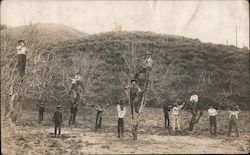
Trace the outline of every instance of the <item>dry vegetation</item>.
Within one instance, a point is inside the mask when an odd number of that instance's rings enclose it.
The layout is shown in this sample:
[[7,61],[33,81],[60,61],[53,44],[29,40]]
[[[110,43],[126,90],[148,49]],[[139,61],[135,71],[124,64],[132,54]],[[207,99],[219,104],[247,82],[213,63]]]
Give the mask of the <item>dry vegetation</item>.
[[[175,36],[162,35],[148,32],[131,32],[109,33],[85,36],[85,34],[60,25],[42,25],[37,24],[16,28],[1,30],[1,109],[2,135],[2,147],[5,154],[75,154],[98,153],[245,153],[249,152],[249,115],[248,111],[241,112],[239,120],[240,138],[226,137],[228,121],[228,115],[227,111],[221,111],[218,117],[218,137],[209,137],[209,124],[206,110],[209,104],[224,105],[215,108],[226,109],[229,104],[239,104],[241,109],[249,110],[249,49],[241,49],[231,46],[217,45],[209,43],[202,43],[198,40]],[[127,99],[121,85],[130,81],[134,73],[139,67],[147,51],[153,52],[153,58],[155,62],[154,68],[150,76],[150,82],[145,100],[142,107],[147,106],[141,110],[141,115],[138,121],[138,141],[132,141],[130,108],[125,119],[125,137],[119,141],[116,137],[116,103],[121,99]],[[163,127],[163,113],[160,105],[167,101],[168,103],[181,102],[188,100],[191,90],[196,90],[200,97],[199,104],[204,112],[191,130],[189,126],[192,114],[184,111],[181,118],[182,133],[174,133]],[[85,92],[81,92],[80,96],[76,126],[68,128],[69,111],[73,96],[67,97],[70,86],[69,78],[79,71],[82,73]],[[15,49],[17,40],[21,38],[25,40],[29,49],[27,74],[22,85],[15,69],[16,55]],[[53,128],[52,115],[57,104],[62,105],[63,121],[62,137],[53,139]],[[95,112],[92,106],[97,103],[114,105],[104,112],[103,119],[103,130],[94,132]],[[45,104],[45,121],[40,124],[37,120],[37,105],[40,100]],[[139,85],[143,88],[143,83],[139,79]]]
[[[103,114],[103,126],[102,130],[94,131],[95,115],[95,110],[92,108],[88,108],[80,111],[77,115],[77,122],[76,126],[69,127],[67,126],[69,118],[69,110],[64,112],[64,126],[62,129],[62,136],[59,138],[53,138],[53,126],[51,121],[52,113],[45,113],[45,121],[40,124],[37,121],[37,113],[31,111],[23,117],[11,131],[13,131],[13,135],[3,135],[2,139],[6,142],[4,149],[13,148],[5,151],[12,152],[19,154],[77,154],[96,153],[100,154],[104,153],[108,154],[125,153],[233,153],[231,154],[245,153],[249,152],[249,126],[244,124],[249,124],[249,112],[242,112],[239,116],[239,120],[240,138],[226,136],[228,124],[228,111],[221,111],[218,117],[218,137],[211,137],[209,134],[209,123],[207,113],[204,114],[200,121],[195,127],[193,133],[184,128],[188,128],[188,121],[191,115],[182,111],[181,128],[185,130],[181,133],[173,133],[164,127],[163,113],[162,109],[156,108],[146,108],[142,116],[143,118],[138,129],[138,139],[135,143],[132,138],[130,123],[131,116],[128,114],[125,119],[125,137],[121,139],[116,138],[117,134],[116,125],[117,122],[115,117],[116,107],[111,107]],[[12,141],[7,141],[4,138],[9,138],[12,137]],[[8,146],[11,142],[13,145]]]

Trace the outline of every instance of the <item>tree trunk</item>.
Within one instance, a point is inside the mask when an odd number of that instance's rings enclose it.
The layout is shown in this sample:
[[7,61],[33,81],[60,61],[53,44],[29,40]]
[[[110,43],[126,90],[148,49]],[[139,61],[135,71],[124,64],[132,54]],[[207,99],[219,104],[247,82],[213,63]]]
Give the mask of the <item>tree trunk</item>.
[[189,127],[189,131],[193,131],[193,130],[195,123],[195,117],[197,117],[193,115],[190,122]]
[[133,140],[137,140],[137,130],[138,124],[132,126],[132,130]]

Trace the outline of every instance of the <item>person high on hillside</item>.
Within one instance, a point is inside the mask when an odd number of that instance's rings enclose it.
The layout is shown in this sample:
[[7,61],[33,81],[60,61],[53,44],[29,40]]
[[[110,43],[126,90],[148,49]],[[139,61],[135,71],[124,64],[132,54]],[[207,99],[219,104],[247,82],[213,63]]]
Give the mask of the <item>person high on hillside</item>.
[[72,83],[71,88],[69,94],[70,94],[73,90],[74,94],[76,97],[75,93],[76,94],[78,86],[79,86],[79,84],[84,92],[84,88],[83,85],[81,81],[82,78],[79,72],[77,73],[76,73],[75,77],[71,79],[70,79]]
[[172,128],[174,132],[177,125],[178,130],[181,131],[179,120],[180,119],[179,116],[179,112],[181,109],[185,104],[185,101],[183,104],[178,106],[178,105],[179,104],[175,103],[173,108],[172,111],[172,117],[173,121],[172,119],[173,124],[172,122]]
[[148,74],[151,70],[153,66],[153,61],[151,55],[152,54],[148,52],[147,54],[147,58],[146,58],[143,63],[143,67],[140,71],[139,69],[139,72],[135,74],[134,79],[137,79],[138,77],[141,73],[145,73],[147,78]]
[[18,46],[16,47],[17,51],[18,61],[18,66],[19,74],[22,78],[23,77],[25,73],[26,63],[26,56],[27,48],[25,46],[25,41],[23,40],[19,40],[18,42]]
[[58,138],[61,133],[61,129],[62,119],[62,114],[60,110],[60,105],[58,105],[55,112],[54,111],[53,121],[54,119],[55,128],[54,133],[56,138],[57,132],[57,127],[59,129],[58,136]]
[[131,80],[131,85],[130,85],[126,87],[123,88],[125,89],[129,89],[130,101],[131,107],[131,111],[132,117],[133,119],[133,112],[135,109],[136,114],[137,113],[139,112],[138,105],[139,107],[138,98],[138,93],[142,91],[141,90],[138,85],[136,80]]
[[197,103],[198,101],[198,96],[196,92],[194,91],[193,91],[191,96],[190,99],[191,103]]
[[101,105],[102,104],[98,104],[95,108],[96,112],[97,110],[96,120],[95,129],[101,129],[102,117],[102,115],[104,110]]
[[229,110],[229,115],[230,113],[229,118],[229,125],[228,136],[229,136],[231,135],[232,127],[234,127],[237,135],[237,137],[239,137],[238,128],[237,121],[238,117],[238,113],[239,113],[241,112],[238,106],[238,105],[234,107]]
[[[219,111],[220,110],[216,110],[213,106],[214,105],[210,105],[210,108],[208,110],[210,125],[210,134],[212,135],[216,135],[217,126],[217,122],[216,117]],[[212,130],[214,127],[214,132],[212,132]]]
[[77,111],[77,104],[74,103],[71,107],[71,112],[70,116],[69,125],[70,126],[72,120],[72,124],[75,124],[75,120]]
[[124,119],[126,112],[126,107],[124,105],[123,101],[121,100],[117,106],[117,110],[118,124],[118,129],[117,127],[118,131],[118,138],[120,138],[120,136],[124,136]]

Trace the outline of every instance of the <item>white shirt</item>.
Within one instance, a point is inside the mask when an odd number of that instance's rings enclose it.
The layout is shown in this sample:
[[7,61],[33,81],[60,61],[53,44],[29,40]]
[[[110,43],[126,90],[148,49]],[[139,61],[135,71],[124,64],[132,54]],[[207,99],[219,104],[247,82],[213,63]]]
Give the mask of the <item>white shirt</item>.
[[22,54],[26,55],[27,48],[26,47],[18,46],[16,47],[17,51],[17,54]]
[[178,106],[176,106],[173,108],[172,115],[178,116],[179,114],[179,110],[184,106],[182,105]]
[[231,116],[236,116],[236,119],[238,119],[238,115],[239,111],[233,111],[229,110],[230,116],[229,114],[229,118],[230,120]]
[[76,84],[76,82],[81,80],[81,76],[80,75],[76,75],[75,78],[71,79],[72,80],[72,84]]
[[196,102],[194,103],[198,102],[198,97],[195,93],[195,95],[193,95],[190,97],[190,101],[192,102]]
[[76,75],[75,77],[76,81],[80,81],[81,80],[81,76],[80,75]]
[[152,57],[148,58],[144,61],[145,68],[146,67],[152,67],[153,63],[153,60],[150,58]]
[[208,112],[209,116],[216,116],[218,113],[216,109],[212,108],[208,109]]
[[124,118],[126,113],[126,107],[124,106],[122,111],[121,109],[119,103],[117,106],[118,118]]

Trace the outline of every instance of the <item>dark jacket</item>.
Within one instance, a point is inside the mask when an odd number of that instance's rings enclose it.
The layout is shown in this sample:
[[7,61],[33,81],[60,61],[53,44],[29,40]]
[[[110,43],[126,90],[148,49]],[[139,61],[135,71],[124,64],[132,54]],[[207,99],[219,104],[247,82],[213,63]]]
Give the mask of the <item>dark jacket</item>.
[[39,109],[39,113],[43,113],[44,111],[44,107],[40,106]]
[[60,111],[56,111],[54,114],[53,120],[54,118],[54,123],[59,124],[63,123],[62,122],[62,113]]
[[76,114],[77,110],[77,107],[73,107],[72,105],[71,110],[71,114]]
[[169,106],[168,105],[164,105],[163,110],[165,114],[169,114],[167,113],[171,110]]

